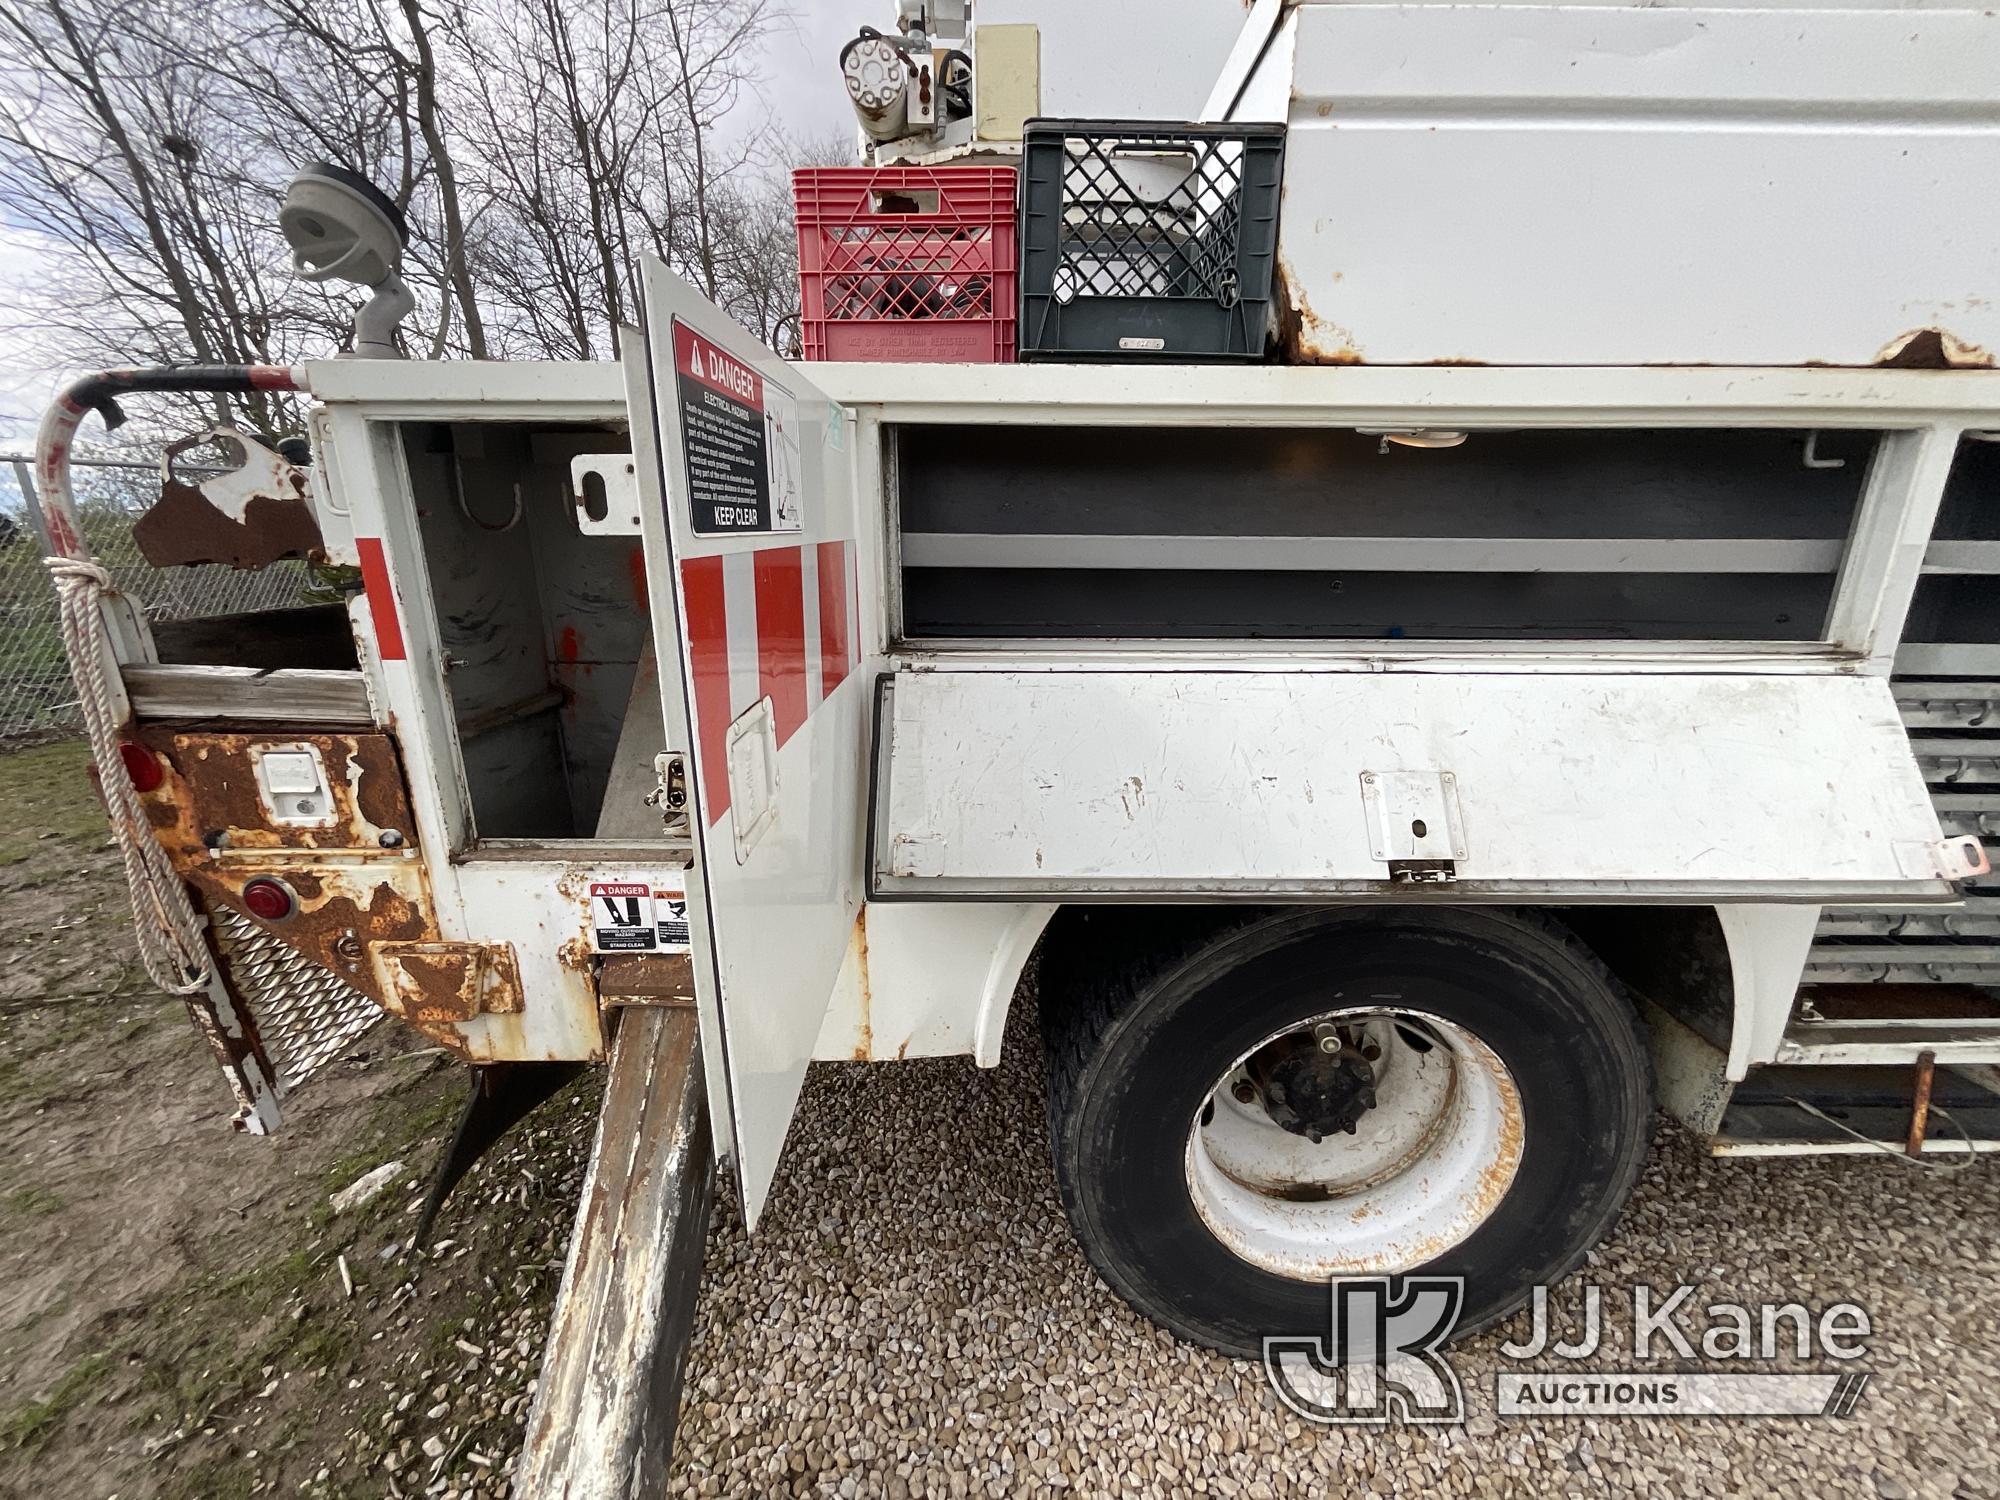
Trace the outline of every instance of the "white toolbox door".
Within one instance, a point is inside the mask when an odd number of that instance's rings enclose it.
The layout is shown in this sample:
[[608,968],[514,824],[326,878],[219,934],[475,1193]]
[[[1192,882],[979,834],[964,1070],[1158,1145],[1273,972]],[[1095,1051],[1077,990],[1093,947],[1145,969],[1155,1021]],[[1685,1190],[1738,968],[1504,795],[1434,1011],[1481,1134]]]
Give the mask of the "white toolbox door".
[[708,1075],[726,1085],[727,1122],[747,1221],[760,1215],[860,905],[868,717],[857,594],[856,518],[841,413],[795,368],[769,352],[679,277],[649,256],[641,266],[647,324],[643,348],[626,349],[627,382],[659,660],[667,724],[689,770],[695,867],[688,882],[690,934]]
[[1939,827],[1886,681],[1837,675],[1559,675],[1106,670],[905,672],[884,683],[872,880],[882,896],[1270,896],[1466,900],[1895,902],[1954,899]]

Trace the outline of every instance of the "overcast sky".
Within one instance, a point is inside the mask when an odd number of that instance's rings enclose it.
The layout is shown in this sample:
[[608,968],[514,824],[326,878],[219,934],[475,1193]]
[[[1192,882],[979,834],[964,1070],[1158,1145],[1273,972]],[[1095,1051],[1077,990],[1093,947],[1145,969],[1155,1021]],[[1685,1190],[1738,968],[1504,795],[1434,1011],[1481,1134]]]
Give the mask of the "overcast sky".
[[[1171,119],[1197,114],[1243,20],[1244,0],[977,0],[976,15],[980,23],[1035,22],[1041,29],[1043,112],[1052,115]],[[841,48],[864,24],[890,30],[895,14],[894,0],[795,0],[793,17],[774,30],[763,52],[763,77],[755,97],[745,97],[727,128],[754,130],[767,118],[794,139],[813,139],[854,127],[836,65]],[[29,367],[4,331],[0,331],[0,452],[22,451],[32,440],[33,425],[61,373]],[[0,226],[0,293],[31,276],[38,252],[36,245]],[[0,491],[11,490],[11,475],[0,473]]]

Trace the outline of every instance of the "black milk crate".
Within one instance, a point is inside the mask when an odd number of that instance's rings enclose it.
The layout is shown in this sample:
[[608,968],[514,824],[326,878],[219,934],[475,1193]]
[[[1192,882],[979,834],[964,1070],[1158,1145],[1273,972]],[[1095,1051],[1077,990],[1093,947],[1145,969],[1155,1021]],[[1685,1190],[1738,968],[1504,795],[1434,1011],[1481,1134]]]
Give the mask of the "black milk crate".
[[1031,120],[1025,126],[1020,187],[1020,359],[1134,359],[1173,362],[1261,359],[1270,322],[1285,135],[1283,124],[1204,124],[1173,122]]

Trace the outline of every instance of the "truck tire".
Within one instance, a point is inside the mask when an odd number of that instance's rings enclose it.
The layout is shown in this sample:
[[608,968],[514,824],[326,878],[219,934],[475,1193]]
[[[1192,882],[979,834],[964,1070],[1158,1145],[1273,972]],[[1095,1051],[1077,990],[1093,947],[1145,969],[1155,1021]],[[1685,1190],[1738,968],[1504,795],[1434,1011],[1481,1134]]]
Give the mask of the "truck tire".
[[1296,911],[1216,924],[1190,914],[1177,941],[1069,945],[1076,963],[1044,963],[1042,1009],[1054,1167],[1064,1206],[1085,1253],[1114,1292],[1181,1338],[1233,1356],[1258,1357],[1265,1336],[1308,1334],[1328,1327],[1330,1276],[1421,1274],[1465,1278],[1458,1337],[1494,1322],[1575,1268],[1611,1225],[1633,1187],[1651,1134],[1651,1077],[1641,1026],[1629,999],[1594,954],[1559,924],[1536,912],[1408,907]]

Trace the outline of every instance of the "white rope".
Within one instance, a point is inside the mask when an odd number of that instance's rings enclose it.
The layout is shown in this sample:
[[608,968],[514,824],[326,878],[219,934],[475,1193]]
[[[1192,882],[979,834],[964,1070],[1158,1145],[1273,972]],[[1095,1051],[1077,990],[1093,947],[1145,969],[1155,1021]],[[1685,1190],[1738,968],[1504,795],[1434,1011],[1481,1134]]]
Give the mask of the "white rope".
[[202,925],[167,854],[153,834],[142,803],[121,758],[116,702],[105,674],[107,633],[100,599],[113,586],[109,574],[96,562],[57,556],[44,559],[56,585],[62,641],[79,693],[86,732],[130,892],[142,960],[153,981],[168,993],[193,994],[209,986],[211,961]]

